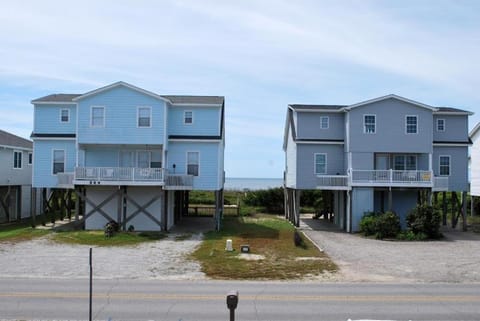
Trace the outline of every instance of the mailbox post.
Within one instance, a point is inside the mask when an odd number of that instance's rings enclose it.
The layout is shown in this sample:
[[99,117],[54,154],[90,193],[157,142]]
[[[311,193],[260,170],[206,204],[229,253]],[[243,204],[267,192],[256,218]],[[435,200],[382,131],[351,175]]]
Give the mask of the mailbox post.
[[230,321],[234,321],[235,319],[235,309],[237,308],[238,302],[238,291],[232,290],[227,295],[226,300],[227,306],[230,311]]

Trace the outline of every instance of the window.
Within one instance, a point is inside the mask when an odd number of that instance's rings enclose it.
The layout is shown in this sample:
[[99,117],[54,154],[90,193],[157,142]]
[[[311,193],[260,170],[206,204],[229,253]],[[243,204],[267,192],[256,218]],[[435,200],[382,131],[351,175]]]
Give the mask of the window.
[[135,155],[134,151],[122,150],[119,154],[119,167],[124,168],[129,168],[134,167],[134,155]]
[[376,116],[374,115],[364,115],[364,133],[372,134],[376,133]]
[[441,132],[445,131],[445,119],[437,119],[437,131]]
[[199,152],[187,152],[187,173],[188,175],[199,176]]
[[151,108],[149,107],[139,107],[137,113],[137,126],[140,127],[151,127]]
[[28,154],[28,165],[32,165],[33,161],[33,154],[34,153],[30,152]]
[[150,167],[153,168],[160,168],[162,167],[162,163],[161,158],[162,160],[162,155],[161,151],[157,150],[159,151],[152,151],[150,156]]
[[61,109],[60,112],[60,121],[63,123],[68,123],[69,121],[70,110],[68,109]]
[[185,111],[184,114],[184,124],[193,124],[193,111]]
[[91,127],[104,127],[105,125],[105,111],[104,107],[92,107],[91,110]]
[[149,168],[150,166],[150,152],[146,151],[138,151],[137,154],[137,167],[142,168]]
[[417,116],[406,116],[406,133],[409,134],[417,134]]
[[449,176],[450,174],[450,156],[440,156],[439,159],[439,174],[442,176]]
[[394,170],[404,171],[405,170],[417,170],[417,157],[414,155],[395,155],[394,160]]
[[315,174],[319,175],[320,174],[326,174],[326,154],[315,154]]
[[65,151],[63,150],[53,150],[53,174],[62,173],[65,171]]
[[14,151],[13,154],[13,168],[17,169],[21,169],[22,167],[22,152],[20,151]]
[[323,129],[328,129],[329,127],[329,117],[327,116],[324,116],[320,117],[320,128]]

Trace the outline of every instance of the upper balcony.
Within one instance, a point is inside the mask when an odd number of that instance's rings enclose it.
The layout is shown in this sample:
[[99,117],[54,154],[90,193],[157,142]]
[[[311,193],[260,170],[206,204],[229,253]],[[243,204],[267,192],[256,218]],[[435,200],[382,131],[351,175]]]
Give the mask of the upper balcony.
[[76,167],[74,173],[61,173],[57,174],[58,180],[58,187],[67,188],[73,188],[74,185],[99,185],[122,186],[162,186],[166,189],[171,190],[191,190],[193,187],[193,176],[189,175],[169,174],[167,169],[161,168],[148,168],[126,167]]
[[403,171],[395,170],[352,170],[346,175],[321,175],[317,176],[317,189],[344,190],[348,190],[352,187],[403,187],[430,188],[434,191],[448,191],[448,177],[435,177],[432,171],[414,170]]

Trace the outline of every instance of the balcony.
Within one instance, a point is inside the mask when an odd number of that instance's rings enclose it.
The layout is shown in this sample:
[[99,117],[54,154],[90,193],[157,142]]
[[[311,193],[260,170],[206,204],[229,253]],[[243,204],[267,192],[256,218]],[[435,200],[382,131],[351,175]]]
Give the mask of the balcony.
[[118,185],[153,186],[165,186],[166,189],[175,189],[179,190],[186,189],[192,189],[193,185],[193,177],[190,175],[169,175],[166,169],[162,168],[143,168],[121,167],[76,167],[73,179],[73,184],[78,185]]
[[409,171],[387,170],[351,170],[348,175],[320,175],[316,177],[317,189],[342,190],[349,190],[352,186],[375,187],[405,187],[430,188],[434,191],[448,191],[448,177],[434,177],[432,171],[413,170]]
[[73,188],[74,184],[73,183],[74,177],[74,173],[57,173],[57,187],[60,188],[67,188],[65,189]]

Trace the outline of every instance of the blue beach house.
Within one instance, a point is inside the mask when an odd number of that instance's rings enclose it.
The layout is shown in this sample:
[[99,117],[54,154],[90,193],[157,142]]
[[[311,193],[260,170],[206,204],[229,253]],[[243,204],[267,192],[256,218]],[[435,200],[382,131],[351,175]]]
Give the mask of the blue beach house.
[[461,192],[464,197],[468,188],[468,148],[470,144],[468,132],[468,116],[473,113],[461,109],[431,106],[395,95],[389,95],[350,105],[309,105],[291,104],[287,109],[283,147],[286,159],[284,178],[286,201],[286,217],[298,226],[299,220],[301,191],[315,189],[329,191],[333,194],[334,223],[349,232],[358,231],[361,218],[366,212],[393,211],[399,215],[404,226],[407,213],[416,205],[420,195],[426,195],[431,200],[432,192]]
[[83,217],[86,229],[102,229],[108,221],[115,221],[124,229],[133,228],[137,230],[169,230],[182,216],[188,206],[188,192],[192,190],[214,191],[216,198],[215,225],[219,228],[219,219],[223,205],[225,128],[224,123],[224,96],[193,96],[159,95],[124,82],[119,82],[82,94],[53,94],[33,100],[34,110],[34,128],[31,136],[34,146],[33,187],[44,189],[71,189],[84,206],[76,206],[84,209]]

